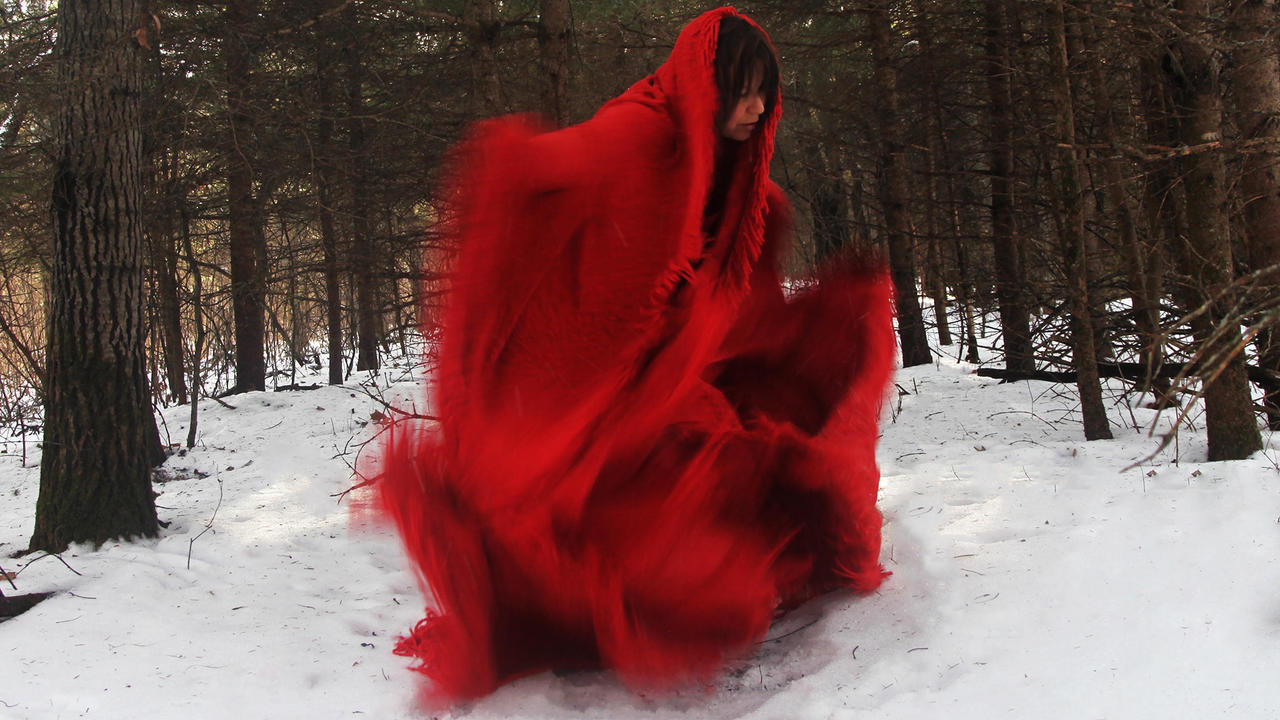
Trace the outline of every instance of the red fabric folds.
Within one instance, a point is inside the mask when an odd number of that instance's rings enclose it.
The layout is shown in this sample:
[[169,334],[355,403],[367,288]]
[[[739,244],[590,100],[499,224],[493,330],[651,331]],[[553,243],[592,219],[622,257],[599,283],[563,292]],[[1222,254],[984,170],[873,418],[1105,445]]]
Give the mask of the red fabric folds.
[[648,688],[705,678],[763,637],[776,613],[832,588],[872,591],[882,580],[875,448],[879,410],[894,363],[889,280],[880,268],[851,265],[831,268],[806,289],[785,298],[776,263],[789,229],[789,209],[767,174],[780,103],[739,148],[718,232],[709,238],[701,230],[715,157],[717,97],[711,69],[719,20],[735,11],[726,7],[703,15],[682,33],[668,62],[581,125],[547,133],[526,117],[483,122],[454,154],[448,233],[457,245],[453,285],[444,310],[436,387],[439,427],[394,427],[381,462],[380,506],[397,526],[435,607],[396,650],[417,659],[438,701],[476,697],[515,677],[551,668],[611,667],[628,683]]

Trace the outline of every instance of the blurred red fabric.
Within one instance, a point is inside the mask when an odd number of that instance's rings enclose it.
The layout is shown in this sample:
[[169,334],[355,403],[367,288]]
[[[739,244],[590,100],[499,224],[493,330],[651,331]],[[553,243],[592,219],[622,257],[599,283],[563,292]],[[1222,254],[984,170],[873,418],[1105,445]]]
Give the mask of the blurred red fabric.
[[740,147],[718,231],[710,238],[701,231],[716,149],[717,93],[712,71],[719,20],[736,12],[726,7],[704,14],[683,30],[667,63],[582,124],[550,133],[529,118],[504,118],[480,124],[452,156],[446,228],[457,249],[443,320],[435,384],[439,426],[394,426],[380,462],[379,507],[395,522],[434,606],[397,649],[433,681],[427,693],[444,703],[479,696],[512,679],[544,669],[610,667],[632,686],[652,688],[705,679],[763,637],[776,613],[833,588],[871,591],[882,582],[875,448],[881,404],[895,364],[890,281],[878,265],[848,262],[829,268],[789,298],[781,289],[777,264],[790,230],[789,205],[768,176],[780,102]]

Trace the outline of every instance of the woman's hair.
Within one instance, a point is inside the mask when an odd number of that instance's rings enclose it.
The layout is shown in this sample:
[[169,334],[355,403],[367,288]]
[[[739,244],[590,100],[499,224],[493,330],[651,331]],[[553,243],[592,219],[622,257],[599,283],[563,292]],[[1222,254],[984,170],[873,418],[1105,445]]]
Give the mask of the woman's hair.
[[753,24],[738,16],[727,16],[720,23],[714,65],[714,71],[720,102],[720,119],[729,116],[756,71],[763,73],[761,79],[766,100],[765,111],[766,116],[771,112],[776,101],[779,78],[778,62],[772,47],[763,32]]

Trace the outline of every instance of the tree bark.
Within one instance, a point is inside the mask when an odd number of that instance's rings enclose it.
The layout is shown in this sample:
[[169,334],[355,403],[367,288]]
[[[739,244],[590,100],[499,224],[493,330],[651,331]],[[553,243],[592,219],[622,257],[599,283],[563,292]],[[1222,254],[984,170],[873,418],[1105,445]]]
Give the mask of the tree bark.
[[[1096,122],[1101,144],[1111,149],[1099,162],[1109,203],[1115,214],[1121,254],[1128,283],[1134,320],[1138,334],[1141,362],[1153,372],[1143,375],[1154,379],[1154,371],[1163,361],[1158,311],[1160,282],[1154,277],[1159,265],[1152,262],[1148,248],[1139,235],[1139,213],[1135,205],[1128,178],[1136,175],[1135,168],[1116,150],[1124,145],[1116,120],[1117,109],[1102,59],[1095,54],[1089,65],[1090,81],[1094,88]],[[1099,12],[1084,27],[1088,34],[1087,43],[1095,47],[1101,45],[1096,23]],[[1168,389],[1165,383],[1157,381],[1153,387],[1139,386],[1145,390],[1153,390],[1161,396]]]
[[[1277,23],[1277,0],[1233,0],[1229,36],[1232,41],[1235,63],[1229,78],[1234,90],[1236,124],[1245,140],[1268,140],[1273,142],[1244,155],[1239,187],[1244,203],[1243,214],[1248,264],[1255,271],[1280,264],[1280,68],[1274,31]],[[1280,332],[1269,329],[1259,334],[1256,345],[1261,366],[1280,372]],[[1280,430],[1280,387],[1274,383],[1263,383],[1268,424],[1271,430]],[[1273,274],[1262,279],[1261,290],[1253,301],[1273,303],[1280,292],[1280,278]]]
[[[1239,318],[1232,315],[1233,294],[1227,290],[1234,276],[1227,213],[1227,191],[1224,159],[1220,152],[1208,151],[1187,155],[1180,160],[1187,207],[1187,239],[1180,247],[1183,270],[1190,280],[1188,293],[1196,302],[1207,305],[1210,311],[1192,326],[1203,358],[1204,399],[1210,460],[1242,459],[1261,448],[1260,434],[1253,413],[1243,354],[1234,350],[1240,345]],[[1209,42],[1210,0],[1177,0],[1182,26],[1167,51],[1165,69],[1174,104],[1174,119],[1182,144],[1193,145],[1221,139],[1223,110],[1219,60]]]
[[[950,212],[954,212],[954,205],[943,205],[939,187],[939,172],[944,171],[948,177],[952,177],[952,157],[947,153],[946,126],[940,84],[935,82],[928,88],[928,130],[926,134],[926,206],[924,210],[926,244],[924,267],[922,273],[924,287],[932,302],[939,346],[949,346],[953,343],[947,311],[947,279],[942,260],[943,225],[950,225]],[[912,24],[913,34],[918,38],[925,56],[932,56],[938,52],[934,39],[932,19],[917,7]]]
[[[363,94],[365,69],[360,41],[351,41],[342,49],[347,77],[347,97],[349,157],[348,180],[350,184],[351,251],[355,289],[357,352],[357,370],[370,371],[379,369],[380,363],[378,351],[378,312],[376,299],[375,270],[380,264],[375,252],[370,220],[371,206],[369,198],[367,132]],[[354,27],[357,20],[349,7],[349,26]]]
[[[187,391],[180,302],[177,275],[178,270],[175,231],[173,184],[166,179],[166,172],[157,169],[154,154],[146,153],[146,174],[151,180],[151,199],[147,206],[145,241],[152,275],[155,281],[153,300],[155,304],[155,322],[158,327],[169,399],[179,404],[187,403]],[[161,160],[167,162],[167,157],[162,154]]]
[[229,215],[230,279],[235,335],[236,382],[233,391],[265,390],[265,353],[265,268],[259,266],[257,240],[259,222],[253,192],[253,167],[251,155],[254,135],[252,113],[249,101],[252,55],[244,30],[252,21],[257,11],[257,0],[229,0],[226,7],[223,52],[226,65],[227,100],[230,141],[226,156],[226,171]]
[[[160,147],[161,135],[174,136],[173,130],[157,122],[149,123],[144,134],[144,172],[149,184],[144,194],[145,240],[155,285],[154,306],[156,310],[155,323],[159,331],[169,399],[179,404],[186,404],[187,396],[181,311],[178,282],[178,255],[176,245],[176,181],[177,151]],[[165,78],[158,44],[154,44],[148,53],[149,81],[144,83],[147,107],[158,107],[163,100]]]
[[928,345],[917,291],[912,226],[907,207],[908,193],[907,170],[897,88],[897,72],[895,68],[890,13],[890,0],[877,0],[869,5],[870,30],[877,98],[877,118],[880,134],[881,171],[879,181],[879,194],[884,213],[891,275],[896,289],[896,308],[903,367],[932,363],[932,355]]
[[541,0],[541,10],[538,28],[538,36],[545,84],[543,94],[543,111],[559,128],[568,124],[568,102],[567,93],[569,70],[570,42],[570,10],[568,0]]
[[71,542],[102,542],[112,538],[155,535],[158,527],[150,479],[150,458],[154,429],[145,371],[143,292],[141,84],[142,54],[132,39],[143,9],[140,0],[103,0],[97,3],[63,2],[58,9],[58,28],[54,54],[61,97],[56,127],[56,155],[52,197],[53,259],[50,271],[44,444],[32,550],[62,551]]
[[497,48],[499,44],[501,26],[498,20],[495,0],[466,0],[464,16],[472,61],[473,99],[474,110],[484,116],[493,116],[501,114],[504,108],[501,96],[501,89],[496,60]]
[[[942,144],[939,140],[942,131],[939,129],[929,135],[928,160],[929,164],[927,180],[929,206],[926,229],[926,266],[923,273],[926,288],[932,301],[935,322],[940,346],[948,346],[953,344],[948,320],[946,284],[943,272],[940,246],[941,242],[937,214],[940,198],[938,188],[936,159],[941,151]],[[934,120],[940,129],[941,120],[935,115]]]
[[1081,164],[1076,149],[1074,105],[1071,89],[1065,15],[1063,0],[1052,0],[1048,14],[1050,49],[1053,59],[1053,97],[1057,113],[1055,123],[1057,135],[1056,168],[1060,190],[1060,199],[1063,215],[1061,245],[1070,312],[1073,363],[1076,369],[1086,440],[1109,439],[1113,438],[1103,402],[1097,368],[1098,360],[1089,300],[1089,274],[1084,233],[1084,200]]
[[341,385],[344,380],[343,333],[342,323],[341,266],[339,248],[339,238],[334,215],[337,200],[335,190],[337,179],[333,116],[336,110],[333,94],[335,84],[334,71],[334,60],[328,47],[322,44],[317,53],[317,103],[318,107],[316,175],[318,210],[322,246],[326,312],[328,381],[330,385]]
[[992,241],[996,271],[996,292],[999,306],[1007,369],[1027,372],[1035,368],[1034,353],[1031,336],[1025,274],[1016,237],[1013,188],[1013,125],[1009,46],[1005,0],[986,0],[984,7],[985,33],[985,73],[987,80],[989,121],[991,134],[990,164]]

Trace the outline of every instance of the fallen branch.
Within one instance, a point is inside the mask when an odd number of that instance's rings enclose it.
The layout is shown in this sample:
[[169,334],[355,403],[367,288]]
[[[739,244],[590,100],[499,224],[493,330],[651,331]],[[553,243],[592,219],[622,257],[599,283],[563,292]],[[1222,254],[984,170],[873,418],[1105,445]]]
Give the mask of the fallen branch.
[[7,619],[21,614],[53,594],[52,592],[41,592],[39,593],[31,593],[7,597],[0,594],[0,619]]
[[[11,574],[7,572],[0,566],[0,577],[7,581],[16,593],[18,589],[14,581],[16,574]],[[3,597],[3,592],[0,590],[0,597]]]
[[[1104,362],[1097,365],[1100,377],[1125,379],[1137,381],[1148,377],[1172,379],[1194,373],[1189,372],[1190,365],[1182,363],[1164,363],[1153,372],[1149,373],[1148,368],[1141,363],[1129,362]],[[1058,383],[1075,383],[1078,374],[1074,371],[1039,370],[1033,371],[1015,371],[999,368],[980,368],[975,371],[978,376],[995,378],[1005,382],[1025,380],[1037,380]],[[1262,385],[1280,383],[1280,374],[1254,366],[1246,366],[1249,379]]]

